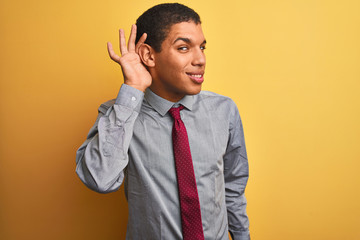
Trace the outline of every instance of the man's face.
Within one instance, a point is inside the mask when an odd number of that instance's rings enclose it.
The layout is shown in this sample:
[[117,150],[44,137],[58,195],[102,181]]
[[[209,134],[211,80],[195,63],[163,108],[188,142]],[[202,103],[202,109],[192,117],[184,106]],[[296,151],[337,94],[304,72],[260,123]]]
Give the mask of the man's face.
[[177,102],[186,95],[193,95],[200,92],[202,83],[204,80],[204,74],[206,61],[204,51],[206,42],[202,30],[201,25],[193,22],[182,22],[172,26],[166,38],[161,46],[161,52],[157,53],[157,52],[154,53],[155,65],[150,71],[152,75],[153,81],[151,86],[151,90],[161,97],[173,102]]

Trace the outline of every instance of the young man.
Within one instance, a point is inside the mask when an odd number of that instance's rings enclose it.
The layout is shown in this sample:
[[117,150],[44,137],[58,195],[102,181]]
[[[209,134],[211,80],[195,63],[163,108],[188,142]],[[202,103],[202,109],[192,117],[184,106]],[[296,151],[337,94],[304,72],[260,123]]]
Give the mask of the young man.
[[124,77],[124,82],[115,100],[102,104],[99,109],[99,115],[84,144],[77,151],[76,170],[79,177],[89,188],[102,193],[116,191],[124,181],[129,210],[127,239],[228,239],[228,230],[234,240],[250,239],[244,192],[248,177],[248,163],[241,120],[236,106],[230,98],[201,90],[206,63],[204,51],[206,43],[198,14],[191,9],[181,4],[160,4],[148,10],[140,16],[131,31],[127,47],[124,32],[120,29],[120,43],[121,57],[115,54],[112,45],[108,42],[108,51],[111,59],[120,64]]

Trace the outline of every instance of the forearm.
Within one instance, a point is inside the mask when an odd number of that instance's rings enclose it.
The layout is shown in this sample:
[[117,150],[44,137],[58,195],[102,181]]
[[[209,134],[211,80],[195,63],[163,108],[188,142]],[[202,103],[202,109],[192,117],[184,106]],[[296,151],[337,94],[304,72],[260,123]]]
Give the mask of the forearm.
[[244,194],[248,179],[248,164],[247,159],[239,155],[239,149],[230,152],[232,153],[227,156],[232,156],[232,164],[227,164],[225,179],[225,193],[228,217],[228,224],[229,230],[234,240],[246,240],[250,239],[249,232],[249,222],[248,217],[246,212],[247,202]]
[[77,166],[76,171],[80,179],[92,190],[103,193],[115,191],[119,188],[123,180],[124,176],[123,170],[127,166],[128,160],[128,150],[132,136],[134,124],[141,106],[143,93],[128,86],[123,85],[116,100],[115,104],[107,103],[102,105],[99,109],[99,115],[95,124],[90,131],[86,140],[82,146],[78,149],[76,159]]
[[227,189],[226,198],[227,209],[228,215],[228,227],[231,234],[233,240],[250,240],[249,226],[249,222],[248,217],[246,212],[247,202],[245,196],[243,192],[237,191]]

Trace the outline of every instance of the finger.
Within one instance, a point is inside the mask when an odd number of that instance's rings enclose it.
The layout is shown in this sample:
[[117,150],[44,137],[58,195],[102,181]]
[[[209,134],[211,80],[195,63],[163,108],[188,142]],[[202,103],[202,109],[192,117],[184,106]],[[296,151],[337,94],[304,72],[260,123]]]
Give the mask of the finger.
[[135,50],[136,53],[138,53],[140,47],[145,41],[147,37],[147,35],[145,32],[141,37],[136,45]]
[[125,35],[124,31],[125,30],[121,29],[119,31],[119,36],[120,50],[122,55],[126,54],[128,51],[126,44]]
[[109,41],[107,44],[107,48],[110,58],[114,61],[118,63],[119,63],[120,58],[114,51],[111,43]]
[[131,30],[130,36],[128,42],[128,51],[130,52],[134,52],[135,50],[135,46],[136,36],[137,28],[135,24],[133,24]]

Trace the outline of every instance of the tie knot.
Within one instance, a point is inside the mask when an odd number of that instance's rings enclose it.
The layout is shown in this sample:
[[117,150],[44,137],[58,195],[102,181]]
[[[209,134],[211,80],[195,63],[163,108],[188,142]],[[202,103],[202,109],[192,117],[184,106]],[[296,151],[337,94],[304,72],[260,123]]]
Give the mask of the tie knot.
[[176,120],[181,119],[180,114],[180,110],[184,109],[184,106],[180,105],[179,107],[174,107],[169,110],[169,112],[175,121]]

